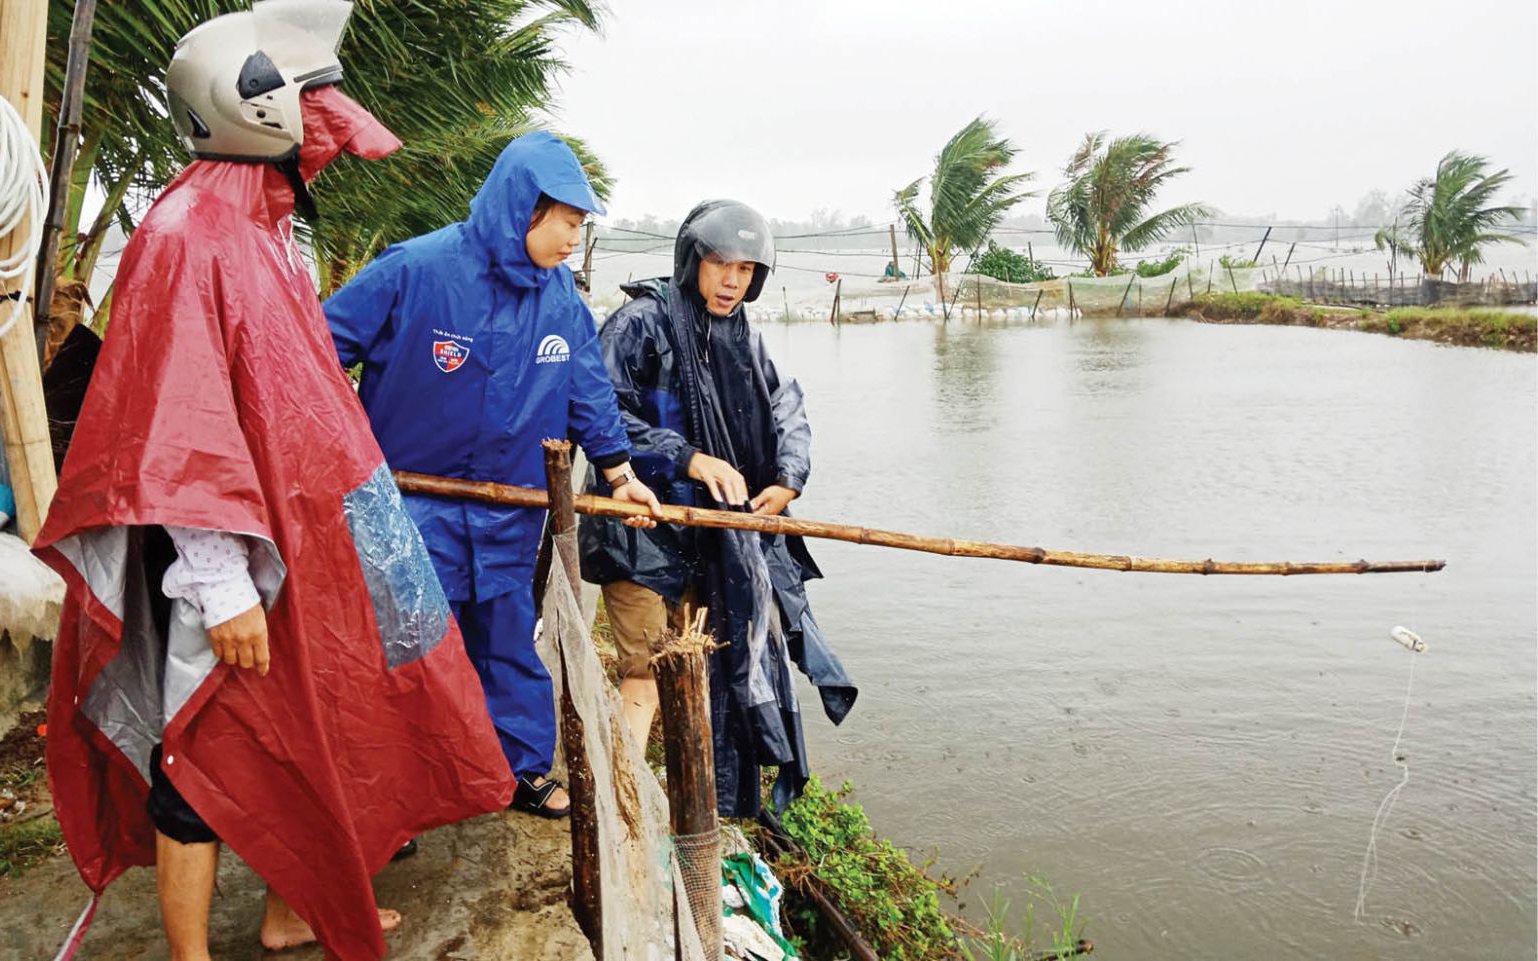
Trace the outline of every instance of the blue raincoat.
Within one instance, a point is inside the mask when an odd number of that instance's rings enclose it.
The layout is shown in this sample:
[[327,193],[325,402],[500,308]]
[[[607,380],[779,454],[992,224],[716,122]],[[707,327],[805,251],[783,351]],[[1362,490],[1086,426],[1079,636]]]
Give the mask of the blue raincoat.
[[[467,220],[390,247],[325,302],[325,311],[342,365],[363,364],[360,397],[390,468],[539,488],[545,484],[541,439],[567,436],[579,443],[597,467],[615,466],[629,457],[629,445],[598,343],[595,323],[566,267],[540,268],[528,259],[524,238],[540,193],[583,210],[603,212],[578,161],[566,145],[548,133],[533,133],[510,142],[474,199]],[[533,652],[533,574],[544,517],[539,511],[433,497],[406,496],[406,508],[421,531],[447,596],[458,615],[513,771],[543,774],[550,766],[555,731],[549,679]]]

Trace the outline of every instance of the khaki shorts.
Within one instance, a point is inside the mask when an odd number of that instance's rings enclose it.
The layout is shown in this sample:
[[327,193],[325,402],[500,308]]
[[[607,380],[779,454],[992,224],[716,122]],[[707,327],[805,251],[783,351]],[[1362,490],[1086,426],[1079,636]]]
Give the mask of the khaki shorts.
[[674,605],[655,592],[633,582],[617,581],[601,586],[605,609],[619,659],[619,671],[622,678],[650,679],[653,675],[649,662],[652,655],[651,645],[668,627],[681,633],[687,624],[686,609],[692,610],[696,604],[693,590],[686,594],[682,604]]

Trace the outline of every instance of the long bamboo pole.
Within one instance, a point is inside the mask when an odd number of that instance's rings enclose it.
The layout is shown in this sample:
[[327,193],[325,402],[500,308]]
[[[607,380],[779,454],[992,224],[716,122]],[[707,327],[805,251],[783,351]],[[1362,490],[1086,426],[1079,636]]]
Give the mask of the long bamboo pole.
[[[684,526],[749,530],[764,533],[812,537],[953,556],[997,559],[1044,565],[1153,573],[1219,575],[1275,575],[1434,572],[1444,569],[1445,560],[1321,562],[1220,562],[1057,551],[1034,547],[932,537],[819,521],[669,505],[663,505],[661,520]],[[548,498],[546,491],[484,481],[469,481],[401,471],[394,474],[402,492],[473,500],[547,510]],[[646,507],[595,495],[578,495],[573,499],[576,513],[612,517],[647,516]]]

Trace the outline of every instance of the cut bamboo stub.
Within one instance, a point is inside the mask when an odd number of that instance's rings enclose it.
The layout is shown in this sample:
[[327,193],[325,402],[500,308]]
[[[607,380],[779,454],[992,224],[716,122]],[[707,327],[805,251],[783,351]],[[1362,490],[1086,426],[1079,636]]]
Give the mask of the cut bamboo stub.
[[[920,536],[898,532],[794,518],[669,505],[663,505],[660,520],[684,526],[742,530],[827,539],[951,556],[987,558],[1053,566],[1152,573],[1218,575],[1279,575],[1437,572],[1445,568],[1445,560],[1318,562],[1229,562],[1142,557],[1047,550],[1043,548]],[[394,474],[402,492],[474,500],[528,508],[547,509],[547,491],[483,481],[471,481],[401,471]],[[595,495],[578,495],[573,499],[576,513],[612,517],[651,516],[645,507]]]

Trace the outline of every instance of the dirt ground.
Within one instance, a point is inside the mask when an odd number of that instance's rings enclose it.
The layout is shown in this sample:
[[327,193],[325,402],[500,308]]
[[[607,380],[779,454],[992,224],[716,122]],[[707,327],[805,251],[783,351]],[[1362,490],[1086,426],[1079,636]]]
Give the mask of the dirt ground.
[[[380,905],[399,909],[405,917],[400,927],[387,936],[391,959],[417,961],[591,961],[592,954],[565,904],[570,875],[568,823],[509,813],[485,816],[423,835],[418,855],[387,867],[375,880]],[[16,876],[0,878],[0,960],[28,961],[53,957],[90,896],[67,856],[57,856]],[[153,871],[135,868],[109,887],[77,957],[82,959],[163,961],[168,957],[158,918]],[[281,958],[285,961],[322,961],[322,951],[312,947],[266,955],[257,941],[263,890],[260,880],[226,850],[222,859],[211,919],[211,949],[219,959]]]

